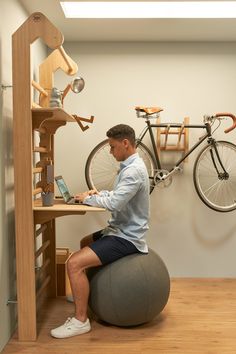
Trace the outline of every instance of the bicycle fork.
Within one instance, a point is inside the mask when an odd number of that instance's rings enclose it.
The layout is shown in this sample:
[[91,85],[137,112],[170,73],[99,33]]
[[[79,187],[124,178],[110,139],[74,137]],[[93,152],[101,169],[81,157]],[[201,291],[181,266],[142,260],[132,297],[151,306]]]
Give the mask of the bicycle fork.
[[[219,179],[222,180],[226,180],[229,178],[229,174],[225,169],[220,157],[217,147],[216,141],[213,139],[211,139],[209,143],[211,144],[210,150],[210,154],[211,156],[212,162],[217,173]],[[218,166],[222,168],[223,172],[220,172]],[[218,161],[218,165],[217,167],[217,163]],[[215,155],[214,153],[215,151]],[[216,160],[215,158],[216,156]]]

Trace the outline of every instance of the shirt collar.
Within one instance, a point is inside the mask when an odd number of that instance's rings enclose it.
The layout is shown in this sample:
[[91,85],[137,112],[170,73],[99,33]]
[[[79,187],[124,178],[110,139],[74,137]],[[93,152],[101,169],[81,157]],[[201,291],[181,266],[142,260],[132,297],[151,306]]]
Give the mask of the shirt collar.
[[131,155],[125,160],[120,163],[120,169],[122,169],[129,165],[130,164],[138,157],[138,153],[135,153]]

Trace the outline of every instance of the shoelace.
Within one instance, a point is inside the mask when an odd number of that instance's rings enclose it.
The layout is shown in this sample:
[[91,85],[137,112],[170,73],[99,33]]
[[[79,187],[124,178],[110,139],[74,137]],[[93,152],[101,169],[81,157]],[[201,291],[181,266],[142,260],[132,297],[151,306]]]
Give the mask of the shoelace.
[[64,327],[65,327],[71,323],[72,318],[68,317],[65,323],[64,322]]

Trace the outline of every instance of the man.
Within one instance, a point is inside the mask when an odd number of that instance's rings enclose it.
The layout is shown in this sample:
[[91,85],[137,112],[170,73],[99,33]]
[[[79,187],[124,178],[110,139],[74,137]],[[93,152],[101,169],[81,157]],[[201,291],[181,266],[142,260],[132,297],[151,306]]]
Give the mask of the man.
[[93,190],[78,194],[76,198],[93,206],[103,207],[111,212],[111,217],[106,228],[91,235],[84,238],[81,242],[82,248],[78,251],[72,254],[67,263],[67,269],[70,281],[73,296],[75,304],[75,314],[73,318],[69,318],[63,325],[51,331],[52,336],[58,338],[64,338],[85,333],[91,330],[90,322],[87,316],[87,311],[89,292],[89,283],[85,272],[86,268],[101,266],[115,261],[120,258],[133,253],[148,253],[148,248],[146,242],[145,233],[148,228],[149,206],[149,180],[146,168],[143,161],[136,152],[135,143],[135,132],[129,125],[119,124],[108,130],[107,135],[110,146],[110,151],[117,161],[120,161],[120,171],[116,179],[113,191],[100,191]]

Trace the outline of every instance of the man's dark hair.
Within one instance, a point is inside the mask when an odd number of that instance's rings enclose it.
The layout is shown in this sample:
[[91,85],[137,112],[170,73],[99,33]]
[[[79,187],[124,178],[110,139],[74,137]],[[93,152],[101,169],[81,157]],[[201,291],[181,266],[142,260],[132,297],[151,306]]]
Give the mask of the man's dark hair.
[[134,147],[135,143],[135,132],[133,128],[128,125],[123,124],[119,124],[109,129],[106,134],[108,138],[112,138],[118,140],[120,140],[127,139]]

